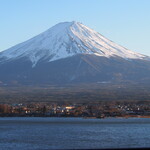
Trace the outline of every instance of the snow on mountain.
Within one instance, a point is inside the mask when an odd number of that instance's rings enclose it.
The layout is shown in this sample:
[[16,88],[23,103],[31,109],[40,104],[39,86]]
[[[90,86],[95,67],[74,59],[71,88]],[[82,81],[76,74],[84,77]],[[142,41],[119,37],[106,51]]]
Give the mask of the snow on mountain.
[[60,23],[56,25],[44,32],[26,41],[6,50],[0,53],[0,57],[1,61],[8,61],[21,58],[26,57],[32,62],[33,66],[34,67],[40,59],[41,60],[45,60],[52,61],[72,56],[78,54],[90,54],[99,56],[110,57],[121,57],[128,60],[129,59],[147,59],[146,55],[139,54],[125,48],[111,41],[103,36],[97,32],[82,24],[77,22],[63,22],[65,23]]

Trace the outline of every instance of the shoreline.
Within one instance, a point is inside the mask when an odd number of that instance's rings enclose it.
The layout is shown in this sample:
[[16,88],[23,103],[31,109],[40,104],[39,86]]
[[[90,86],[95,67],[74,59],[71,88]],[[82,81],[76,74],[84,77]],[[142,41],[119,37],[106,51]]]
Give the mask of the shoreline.
[[32,118],[30,117],[34,118],[38,118],[36,117],[43,118],[76,118],[91,119],[109,119],[110,118],[123,119],[138,118],[150,118],[150,116],[146,116],[136,115],[128,115],[124,116],[119,116],[111,117],[113,116],[107,117],[89,117],[75,116],[0,116],[0,118],[17,118],[15,117],[24,118]]
[[[114,117],[104,117],[100,118],[96,117],[83,117],[84,119],[105,119],[110,118],[123,119],[136,118],[150,118],[150,116],[123,116],[121,117],[118,116]],[[81,117],[81,118],[82,118],[82,117]]]

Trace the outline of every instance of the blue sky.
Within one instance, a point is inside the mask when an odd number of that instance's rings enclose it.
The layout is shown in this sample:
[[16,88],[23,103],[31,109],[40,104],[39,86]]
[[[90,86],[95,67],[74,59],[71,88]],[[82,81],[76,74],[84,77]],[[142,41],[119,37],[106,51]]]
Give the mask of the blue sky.
[[0,51],[4,50],[28,39],[46,30],[52,26],[60,22],[71,21],[78,21],[92,28],[111,40],[131,50],[145,54],[150,56],[150,8],[150,0],[0,0]]

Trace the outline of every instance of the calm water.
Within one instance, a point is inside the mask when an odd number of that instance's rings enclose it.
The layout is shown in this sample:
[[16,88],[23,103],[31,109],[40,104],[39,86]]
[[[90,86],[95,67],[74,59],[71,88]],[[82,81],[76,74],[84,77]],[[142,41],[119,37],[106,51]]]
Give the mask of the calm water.
[[93,119],[71,118],[0,118],[0,150],[14,150],[19,149],[24,150],[29,149],[33,150],[38,149],[36,150],[47,149],[72,149],[76,148],[76,149],[80,148],[85,149],[90,148],[94,149],[95,148],[119,148],[150,147],[150,119],[147,118],[143,119],[139,118],[125,119],[117,119],[113,118],[105,119]]

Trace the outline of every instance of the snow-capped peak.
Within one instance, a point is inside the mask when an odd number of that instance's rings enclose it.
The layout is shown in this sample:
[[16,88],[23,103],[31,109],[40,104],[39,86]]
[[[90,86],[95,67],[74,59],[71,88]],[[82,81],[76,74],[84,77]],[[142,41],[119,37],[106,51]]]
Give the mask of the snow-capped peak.
[[125,59],[144,59],[147,57],[143,55],[129,50],[109,40],[97,32],[78,22],[72,21],[74,22],[65,22],[57,24],[51,28],[44,32],[26,41],[6,50],[0,53],[0,59],[4,61],[16,59],[24,57],[26,57],[30,59],[33,65],[33,67],[36,65],[39,60],[45,60],[52,61],[71,56],[78,54],[90,54],[99,56],[110,57],[115,56],[121,57]]

